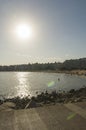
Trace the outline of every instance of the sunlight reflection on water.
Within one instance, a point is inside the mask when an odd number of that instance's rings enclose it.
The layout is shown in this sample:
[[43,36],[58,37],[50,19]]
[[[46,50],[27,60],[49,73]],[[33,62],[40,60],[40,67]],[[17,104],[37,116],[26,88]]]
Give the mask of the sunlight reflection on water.
[[17,91],[17,95],[20,97],[22,97],[30,95],[30,91],[29,93],[28,88],[27,81],[28,73],[24,72],[19,72],[21,73],[16,73],[17,78],[19,83],[17,87],[16,85]]

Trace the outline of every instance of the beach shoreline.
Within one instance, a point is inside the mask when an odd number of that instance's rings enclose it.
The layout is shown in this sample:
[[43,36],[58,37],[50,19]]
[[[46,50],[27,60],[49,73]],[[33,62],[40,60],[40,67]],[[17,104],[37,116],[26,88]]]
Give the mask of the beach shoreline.
[[86,76],[86,70],[73,70],[67,71],[69,70],[65,71],[58,71],[58,73],[72,74],[71,75],[73,74],[76,75],[82,75]]
[[46,71],[36,71],[39,72],[52,73],[61,73],[74,75],[82,76],[86,76],[86,70],[48,70]]

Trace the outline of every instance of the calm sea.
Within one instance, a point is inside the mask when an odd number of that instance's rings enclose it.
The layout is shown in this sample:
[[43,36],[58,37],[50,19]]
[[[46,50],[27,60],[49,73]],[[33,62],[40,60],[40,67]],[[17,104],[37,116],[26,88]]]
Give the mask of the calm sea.
[[48,90],[50,92],[54,90],[60,91],[62,90],[67,91],[73,88],[76,89],[78,89],[85,85],[86,87],[86,77],[84,76],[80,76],[67,74],[51,73],[35,72],[0,72],[0,97],[3,96],[7,98],[11,97],[20,96],[20,97],[29,95],[31,96],[36,95],[36,92],[40,93],[41,92]]

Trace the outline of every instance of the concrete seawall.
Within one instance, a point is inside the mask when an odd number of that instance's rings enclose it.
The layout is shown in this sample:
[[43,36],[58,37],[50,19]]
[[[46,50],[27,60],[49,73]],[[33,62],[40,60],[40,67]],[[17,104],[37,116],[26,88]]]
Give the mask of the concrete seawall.
[[15,110],[14,110],[10,108],[11,104],[7,107],[5,106],[1,108],[1,105],[0,108],[0,130],[86,130],[86,102],[83,102],[79,103],[75,103],[61,104],[57,103],[56,105],[48,105],[41,107],[29,109]]

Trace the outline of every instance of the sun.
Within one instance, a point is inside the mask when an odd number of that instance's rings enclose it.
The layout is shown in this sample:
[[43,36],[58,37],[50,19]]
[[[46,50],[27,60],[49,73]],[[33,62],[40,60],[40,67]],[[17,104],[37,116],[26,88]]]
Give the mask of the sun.
[[26,24],[20,24],[16,26],[15,32],[18,38],[23,39],[27,39],[32,37],[32,30],[31,26],[30,26]]

